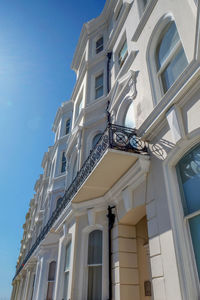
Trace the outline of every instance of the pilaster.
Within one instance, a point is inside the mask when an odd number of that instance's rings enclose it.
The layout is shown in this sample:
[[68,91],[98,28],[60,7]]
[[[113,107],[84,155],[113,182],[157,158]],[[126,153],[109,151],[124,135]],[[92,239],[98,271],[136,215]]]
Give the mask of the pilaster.
[[132,299],[139,300],[139,279],[137,258],[136,237],[136,231],[135,226],[130,226],[118,224],[113,228],[112,241],[113,246],[112,253],[113,280],[113,292],[115,300],[127,300]]

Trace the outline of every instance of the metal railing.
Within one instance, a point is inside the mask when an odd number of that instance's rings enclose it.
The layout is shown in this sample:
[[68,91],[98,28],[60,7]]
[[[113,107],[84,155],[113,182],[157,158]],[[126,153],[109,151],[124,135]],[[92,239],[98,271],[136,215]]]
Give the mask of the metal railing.
[[53,212],[47,223],[43,228],[36,240],[34,244],[31,248],[23,261],[17,270],[14,279],[19,273],[22,269],[34,251],[50,230],[52,226],[66,206],[70,203],[72,199],[88,177],[97,164],[105,153],[107,149],[114,149],[129,152],[146,155],[147,153],[147,148],[146,143],[137,137],[136,130],[129,128],[113,124],[109,124],[98,141],[95,147],[91,151],[88,157],[72,182],[66,191],[60,204],[56,208]]

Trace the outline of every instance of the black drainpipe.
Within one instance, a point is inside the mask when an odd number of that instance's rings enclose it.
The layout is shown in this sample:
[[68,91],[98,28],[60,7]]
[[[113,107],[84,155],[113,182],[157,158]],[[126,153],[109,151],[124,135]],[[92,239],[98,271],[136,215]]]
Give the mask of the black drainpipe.
[[112,56],[112,52],[108,52],[107,55],[108,60],[107,61],[107,93],[109,93],[110,89],[110,61]]
[[[108,52],[107,55],[108,60],[107,61],[107,94],[109,93],[110,89],[110,61],[112,56],[112,52]],[[107,122],[109,126],[110,123],[110,113],[108,109],[110,104],[110,102],[108,99],[107,109],[106,107],[107,117]]]
[[112,213],[112,209],[116,207],[114,206],[108,206],[108,215],[107,213],[108,221],[108,232],[109,254],[109,296],[108,300],[112,300],[112,250],[111,237],[111,233],[115,220],[115,215],[116,214]]

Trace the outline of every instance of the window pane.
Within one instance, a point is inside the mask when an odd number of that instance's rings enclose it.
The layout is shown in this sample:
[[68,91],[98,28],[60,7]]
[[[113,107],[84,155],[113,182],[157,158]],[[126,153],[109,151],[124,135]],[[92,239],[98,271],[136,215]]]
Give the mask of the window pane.
[[131,104],[128,109],[126,114],[124,124],[126,127],[135,128],[134,113],[134,103],[131,103]]
[[119,58],[118,56],[120,68],[122,66],[127,56],[128,52],[127,49],[128,51],[127,46],[127,41],[125,41],[119,53]]
[[89,267],[88,274],[88,295],[87,300],[100,300],[102,299],[101,294],[102,296],[102,267],[100,266],[96,266],[98,267]]
[[68,270],[70,265],[70,260],[71,246],[71,242],[66,246],[66,250],[65,265],[65,270]]
[[54,281],[55,277],[56,263],[55,261],[51,262],[49,265],[49,269],[48,280],[50,281]]
[[180,161],[177,168],[179,177],[181,193],[182,193],[182,197],[183,207],[185,215],[192,213],[198,210],[200,210],[200,201],[199,197],[200,185],[200,145],[196,147]]
[[66,121],[66,129],[65,134],[68,134],[70,130],[70,119]]
[[103,84],[103,75],[101,74],[100,76],[96,77],[95,82],[95,87],[97,88],[102,86]]
[[80,114],[81,110],[83,107],[83,98],[78,104],[76,116],[77,118],[79,114]]
[[164,71],[161,75],[162,82],[163,86],[164,92],[166,92],[180,75],[183,71],[187,65],[187,59],[184,52],[183,48],[181,47],[179,51],[172,60]]
[[96,53],[98,53],[102,51],[103,49],[103,37],[101,37],[98,41],[97,39],[96,46]]
[[94,230],[96,231],[92,231],[89,235],[88,253],[88,264],[102,264],[102,231],[98,230]]
[[66,161],[65,152],[63,152],[62,155],[62,161],[61,172],[65,172],[66,170]]
[[95,98],[99,98],[99,97],[103,96],[103,74],[99,75],[99,76],[95,78]]
[[64,284],[64,295],[63,293],[64,300],[69,300],[67,298],[68,294],[68,290],[69,278],[69,272],[67,272],[65,273]]
[[192,240],[193,242],[193,246],[196,259],[196,263],[199,276],[200,278],[200,215],[197,216],[189,220],[190,229],[191,233]]
[[96,93],[95,97],[96,99],[102,96],[103,96],[103,87],[99,87],[101,88],[96,89]]
[[166,32],[157,49],[157,59],[158,69],[160,69],[160,68],[173,49],[174,47],[180,39],[177,31],[176,26],[174,22],[172,22]]

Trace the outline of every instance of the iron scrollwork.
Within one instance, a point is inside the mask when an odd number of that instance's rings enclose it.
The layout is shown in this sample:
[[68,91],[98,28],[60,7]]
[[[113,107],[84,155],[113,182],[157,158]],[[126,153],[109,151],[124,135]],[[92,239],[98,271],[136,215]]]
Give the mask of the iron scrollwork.
[[82,167],[71,184],[66,191],[64,195],[62,200],[53,212],[47,223],[43,228],[36,240],[34,244],[17,270],[14,278],[17,276],[34,251],[50,230],[56,220],[57,220],[61,213],[65,208],[71,201],[77,192],[83,184],[90,174],[100,160],[108,148],[113,149],[147,155],[147,149],[146,145],[137,135],[136,130],[122,126],[117,125],[109,123],[106,129],[98,141],[96,145],[84,163]]

